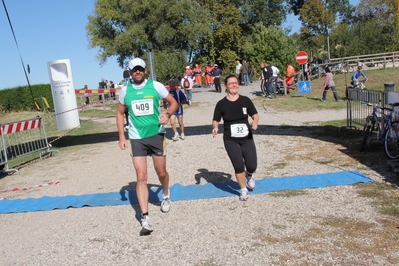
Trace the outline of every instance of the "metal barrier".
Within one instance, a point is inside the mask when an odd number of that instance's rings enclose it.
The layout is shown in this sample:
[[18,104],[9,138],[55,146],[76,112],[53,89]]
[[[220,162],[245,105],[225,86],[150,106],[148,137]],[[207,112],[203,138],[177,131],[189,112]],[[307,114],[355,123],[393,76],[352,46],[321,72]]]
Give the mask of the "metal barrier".
[[352,124],[360,125],[363,128],[365,124],[366,118],[372,111],[372,107],[360,102],[365,102],[377,104],[383,107],[388,107],[387,92],[375,90],[362,90],[358,89],[348,88],[347,90],[348,94],[347,109],[347,127],[357,127]]
[[46,135],[44,123],[41,117],[37,117],[37,118],[0,124],[0,133],[1,137],[0,148],[0,165],[3,169],[5,165],[5,172],[20,172],[16,169],[9,169],[9,161],[18,157],[39,151],[46,150],[40,153],[40,159],[43,153],[50,153],[55,151],[59,154],[59,150],[51,150]]

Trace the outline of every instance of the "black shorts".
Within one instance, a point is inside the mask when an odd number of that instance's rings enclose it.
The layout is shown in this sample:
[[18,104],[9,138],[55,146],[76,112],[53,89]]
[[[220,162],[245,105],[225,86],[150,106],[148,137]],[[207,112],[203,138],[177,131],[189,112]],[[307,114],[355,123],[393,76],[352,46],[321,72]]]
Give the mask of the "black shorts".
[[151,137],[146,138],[142,139],[130,139],[133,157],[153,156],[165,156],[165,145],[166,141],[165,136],[164,134],[158,134]]
[[255,144],[253,139],[243,138],[237,138],[236,140],[232,140],[224,139],[224,145],[233,166],[236,174],[242,173],[246,170],[251,173],[255,172],[257,167],[257,157]]

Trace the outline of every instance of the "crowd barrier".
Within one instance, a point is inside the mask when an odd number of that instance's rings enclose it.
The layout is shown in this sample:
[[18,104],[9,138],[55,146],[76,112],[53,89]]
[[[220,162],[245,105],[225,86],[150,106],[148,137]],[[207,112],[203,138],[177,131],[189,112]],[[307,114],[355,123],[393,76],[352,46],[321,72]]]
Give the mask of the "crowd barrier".
[[367,105],[361,102],[373,103],[382,107],[388,107],[388,91],[370,90],[364,90],[348,88],[347,91],[348,96],[347,107],[347,126],[356,128],[356,124],[362,128],[364,127],[366,121],[366,117],[372,113],[373,107]]
[[59,155],[59,151],[50,149],[51,147],[48,143],[44,123],[41,117],[36,118],[0,124],[0,133],[1,137],[0,148],[0,167],[4,169],[7,172],[15,172],[19,173],[18,169],[9,169],[9,161],[18,157],[39,151],[43,151],[40,154],[40,159],[44,153],[57,152]]

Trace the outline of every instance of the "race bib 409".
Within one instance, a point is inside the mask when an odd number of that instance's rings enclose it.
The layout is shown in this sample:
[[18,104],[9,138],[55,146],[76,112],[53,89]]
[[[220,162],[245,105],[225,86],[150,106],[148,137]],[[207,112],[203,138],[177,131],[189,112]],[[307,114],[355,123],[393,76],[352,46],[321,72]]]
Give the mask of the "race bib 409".
[[150,115],[154,114],[154,110],[153,99],[142,99],[144,100],[140,100],[132,101],[131,104],[132,110],[135,116],[143,116]]

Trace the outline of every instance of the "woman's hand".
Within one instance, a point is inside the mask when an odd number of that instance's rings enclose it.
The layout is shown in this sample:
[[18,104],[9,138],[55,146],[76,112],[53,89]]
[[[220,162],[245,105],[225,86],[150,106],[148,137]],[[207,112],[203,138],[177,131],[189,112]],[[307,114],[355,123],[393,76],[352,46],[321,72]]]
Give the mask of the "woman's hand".
[[218,128],[213,128],[212,131],[212,137],[215,138],[217,137],[218,132]]

